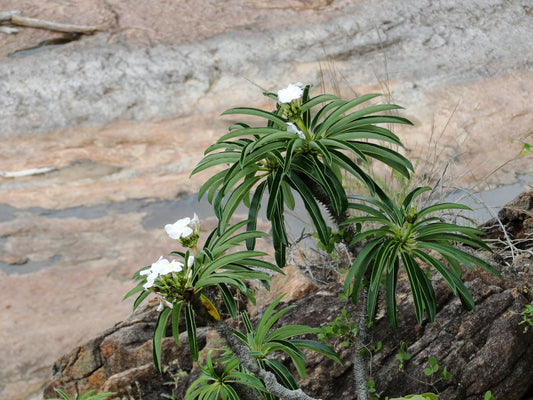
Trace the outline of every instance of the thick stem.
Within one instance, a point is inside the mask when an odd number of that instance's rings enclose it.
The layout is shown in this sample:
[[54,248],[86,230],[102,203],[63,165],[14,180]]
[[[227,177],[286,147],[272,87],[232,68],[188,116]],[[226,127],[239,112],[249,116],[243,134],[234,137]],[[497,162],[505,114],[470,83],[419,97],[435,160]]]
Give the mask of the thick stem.
[[353,373],[356,386],[357,400],[368,400],[369,365],[370,361],[367,345],[368,345],[368,315],[366,305],[368,292],[367,287],[363,287],[359,294],[359,306],[360,310],[358,324],[359,329],[356,337],[355,348],[353,359]]
[[[358,303],[360,311],[359,315],[358,326],[359,330],[356,339],[353,360],[353,371],[356,387],[357,400],[368,400],[368,386],[370,366],[370,360],[367,346],[369,342],[368,321],[368,315],[366,306],[368,293],[366,287],[363,287],[359,293]],[[314,197],[324,206],[338,227],[344,230],[348,238],[353,238],[357,233],[351,224],[345,224],[349,216],[346,211],[341,214],[336,214],[331,204],[331,200],[325,190],[317,183],[304,174],[298,174],[312,192]],[[358,244],[345,243],[353,257],[357,257],[360,249]],[[367,275],[371,273],[371,269],[367,269]]]
[[255,360],[250,355],[248,349],[234,334],[231,328],[224,321],[218,321],[213,324],[218,334],[223,338],[235,357],[238,359],[242,366],[255,376],[263,381],[268,392],[284,400],[320,400],[311,397],[304,393],[301,389],[295,390],[288,389],[278,382],[274,374],[261,368]]

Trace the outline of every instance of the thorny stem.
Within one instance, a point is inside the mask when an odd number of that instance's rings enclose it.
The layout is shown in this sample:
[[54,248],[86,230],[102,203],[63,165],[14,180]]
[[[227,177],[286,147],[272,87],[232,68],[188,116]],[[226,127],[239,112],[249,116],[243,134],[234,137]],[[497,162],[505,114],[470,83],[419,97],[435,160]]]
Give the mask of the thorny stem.
[[[368,315],[366,306],[367,300],[367,289],[365,286],[359,293],[359,297],[358,302],[360,310],[358,325],[359,330],[356,338],[355,349],[353,359],[353,371],[356,387],[357,400],[368,400],[368,384],[369,378],[370,362],[366,348],[369,334],[367,325],[368,321]],[[349,238],[355,237],[356,232],[352,225],[345,223],[349,216],[346,211],[339,215],[335,213],[328,195],[322,187],[303,173],[299,173],[298,175],[311,191],[313,195],[326,209],[331,217],[339,228],[343,228]],[[360,250],[358,244],[346,243],[352,256],[356,257]],[[372,271],[368,268],[367,274]]]
[[237,358],[243,367],[263,381],[268,392],[284,400],[320,400],[309,396],[300,389],[296,390],[289,390],[278,382],[274,374],[261,368],[253,358],[251,357],[247,348],[234,334],[231,328],[223,321],[213,322],[213,324],[218,334],[223,338],[235,357]]
[[368,294],[367,287],[363,287],[359,294],[359,303],[360,311],[358,325],[359,330],[356,337],[353,361],[353,373],[356,384],[356,392],[358,400],[368,400],[369,367],[369,359],[367,347],[368,341],[368,330],[367,326],[368,316],[366,304]]

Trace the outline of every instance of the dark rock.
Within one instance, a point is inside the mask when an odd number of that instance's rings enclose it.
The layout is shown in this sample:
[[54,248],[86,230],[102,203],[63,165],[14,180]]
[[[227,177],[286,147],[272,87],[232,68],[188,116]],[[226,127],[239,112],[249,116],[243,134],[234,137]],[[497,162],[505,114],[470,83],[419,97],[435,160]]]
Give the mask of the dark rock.
[[[166,337],[162,343],[162,362],[166,367],[163,376],[157,373],[153,364],[151,341],[158,313],[153,305],[147,305],[137,310],[122,322],[64,356],[53,365],[53,379],[44,391],[45,398],[56,397],[55,388],[59,388],[69,393],[82,393],[94,389],[116,392],[118,396],[132,396],[146,400],[161,398],[160,394],[169,392],[169,383],[178,383],[177,377],[183,378],[183,374],[192,370],[193,363],[187,345],[177,347],[172,338]],[[198,332],[199,347],[205,346],[207,329],[199,327]],[[186,333],[180,336],[180,343],[187,343]],[[181,379],[181,384],[186,380]]]
[[514,255],[510,249],[511,245],[515,248],[519,250],[529,249],[533,248],[533,190],[521,194],[499,211],[497,218],[493,218],[482,225],[481,229],[485,231],[488,239],[490,239],[494,242],[493,246],[501,253],[505,256]]
[[[499,261],[497,268],[503,273],[504,281],[484,271],[465,271],[463,278],[476,303],[476,311],[468,312],[463,309],[459,299],[452,295],[442,279],[435,278],[434,286],[438,303],[437,315],[434,323],[417,324],[406,278],[399,281],[398,290],[399,327],[396,331],[390,328],[384,316],[379,314],[373,328],[373,343],[382,342],[383,347],[372,355],[372,377],[376,383],[376,388],[382,395],[392,397],[431,391],[440,393],[443,399],[481,400],[488,389],[496,399],[517,400],[530,398],[533,391],[533,329],[526,330],[519,324],[524,306],[533,300],[533,254],[529,251],[523,251],[512,259],[501,248],[494,258]],[[156,399],[162,393],[168,392],[168,382],[172,382],[179,399],[198,372],[191,361],[187,346],[176,347],[171,338],[165,338],[163,345],[164,362],[168,366],[166,375],[158,376],[152,365],[151,340],[156,314],[154,308],[147,306],[134,313],[123,322],[60,359],[54,366],[54,378],[45,392],[46,396],[54,395],[52,388],[56,387],[81,393],[88,390],[115,391],[122,395],[132,394],[143,399]],[[314,397],[325,399],[354,399],[354,386],[352,374],[351,350],[338,343],[331,343],[339,353],[343,366],[319,354],[307,353],[308,376],[300,382],[303,389]],[[342,289],[338,284],[329,284],[302,298],[288,302],[295,307],[282,318],[281,323],[302,324],[318,327],[334,320],[345,306],[352,314],[355,308],[338,297]],[[533,203],[531,192],[519,196],[520,205],[510,207],[500,213],[499,218],[513,236],[532,237],[527,223]],[[440,367],[437,376],[446,367],[452,376],[448,381],[425,376],[424,370],[430,357],[435,357]],[[404,372],[399,371],[397,356],[402,341],[406,343],[411,358],[404,363]],[[207,328],[201,328],[199,342],[200,348],[211,342]],[[502,240],[496,228],[487,235]],[[181,341],[186,343],[185,333]]]

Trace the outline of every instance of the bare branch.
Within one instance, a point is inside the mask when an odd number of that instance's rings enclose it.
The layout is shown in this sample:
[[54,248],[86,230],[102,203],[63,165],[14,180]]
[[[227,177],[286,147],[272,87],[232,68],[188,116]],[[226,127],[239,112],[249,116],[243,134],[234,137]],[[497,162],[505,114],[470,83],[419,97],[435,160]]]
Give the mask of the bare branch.
[[0,32],[7,34],[13,34],[18,33],[19,30],[17,28],[13,28],[5,26],[0,26]]
[[94,26],[84,26],[68,24],[58,23],[39,19],[24,17],[16,14],[11,16],[11,23],[15,25],[36,28],[44,29],[53,31],[64,32],[70,32],[88,34],[94,33],[95,31],[100,30]]
[[5,21],[10,21],[14,15],[15,16],[22,14],[20,10],[14,10],[12,11],[0,12],[0,22]]
[[257,377],[263,380],[266,388],[273,395],[286,400],[320,400],[311,397],[304,393],[301,389],[295,390],[288,389],[278,382],[274,374],[261,368],[253,359],[250,355],[247,349],[233,333],[230,327],[224,321],[219,321],[214,324],[214,326],[217,332],[225,341],[236,358],[238,359],[242,366]]

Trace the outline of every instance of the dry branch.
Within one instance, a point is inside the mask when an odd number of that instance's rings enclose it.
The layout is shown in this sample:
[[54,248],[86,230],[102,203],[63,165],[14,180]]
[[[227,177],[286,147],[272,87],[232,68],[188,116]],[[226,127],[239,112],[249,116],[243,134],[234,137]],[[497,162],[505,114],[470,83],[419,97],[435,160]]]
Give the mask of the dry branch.
[[12,10],[14,11],[0,12],[0,22],[5,21],[9,21],[11,20],[13,16],[20,15],[22,11],[18,10]]
[[7,34],[13,34],[18,33],[19,30],[17,28],[13,28],[5,26],[0,26],[0,32]]
[[88,34],[93,33],[99,29],[94,26],[84,26],[51,22],[49,21],[39,19],[24,17],[16,14],[11,16],[11,23],[15,25],[36,28],[44,29],[53,31],[64,32],[79,33]]

